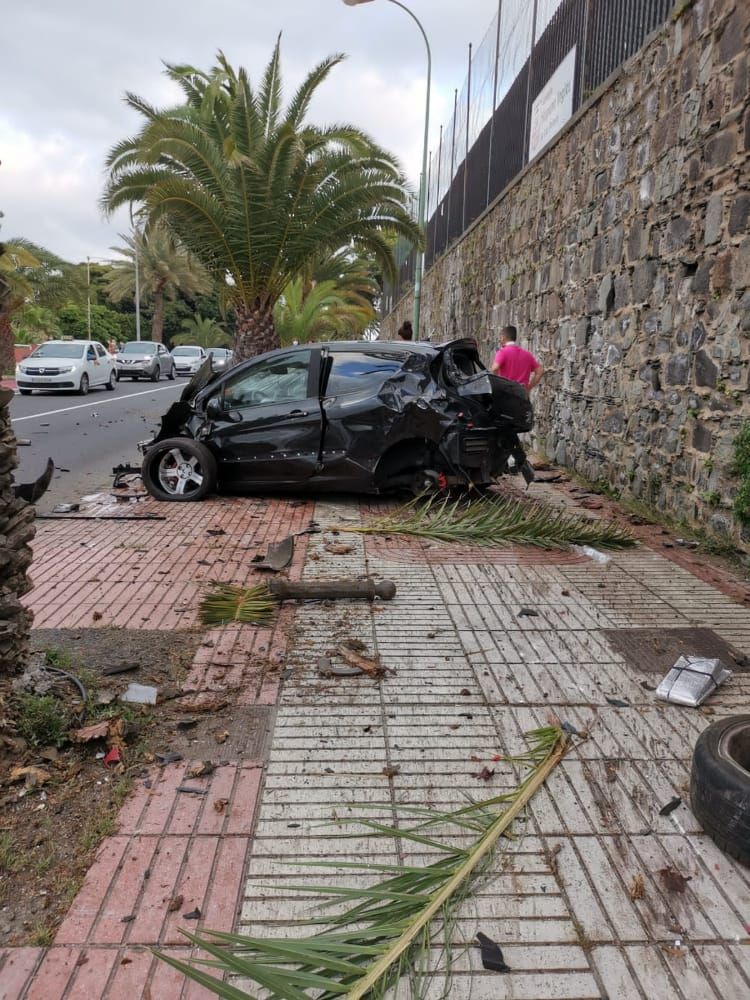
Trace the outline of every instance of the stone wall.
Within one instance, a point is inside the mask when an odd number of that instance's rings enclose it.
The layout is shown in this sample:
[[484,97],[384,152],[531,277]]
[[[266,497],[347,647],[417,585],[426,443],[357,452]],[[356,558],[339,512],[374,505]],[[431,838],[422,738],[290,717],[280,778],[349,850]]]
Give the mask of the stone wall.
[[[735,522],[731,507],[736,481],[731,473],[732,441],[742,422],[750,417],[747,376],[750,366],[750,106],[749,95],[750,4],[745,0],[689,0],[678,6],[669,22],[587,102],[562,135],[498,199],[453,250],[434,264],[425,279],[422,328],[438,340],[464,335],[477,337],[489,362],[501,327],[510,321],[519,328],[521,339],[541,360],[547,372],[537,396],[537,445],[558,462],[689,521],[747,543],[750,531]],[[389,336],[412,309],[406,298],[383,325]]]
[[32,556],[30,543],[34,535],[34,507],[15,497],[13,487],[13,471],[17,464],[15,440],[10,424],[9,403],[13,396],[12,391],[0,388],[0,674],[13,674],[21,669],[27,656],[31,615],[21,604],[20,599],[31,587],[27,574]]

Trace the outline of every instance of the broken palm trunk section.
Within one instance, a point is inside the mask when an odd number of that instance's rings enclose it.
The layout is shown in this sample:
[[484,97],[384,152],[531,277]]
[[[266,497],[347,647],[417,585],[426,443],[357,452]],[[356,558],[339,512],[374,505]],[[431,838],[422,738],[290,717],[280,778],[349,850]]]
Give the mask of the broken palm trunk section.
[[27,574],[32,558],[31,542],[34,536],[34,508],[15,494],[13,471],[17,467],[16,444],[10,421],[9,405],[13,397],[12,390],[0,389],[0,673],[11,674],[19,673],[28,655],[32,615],[21,603],[20,598],[30,590],[32,585]]

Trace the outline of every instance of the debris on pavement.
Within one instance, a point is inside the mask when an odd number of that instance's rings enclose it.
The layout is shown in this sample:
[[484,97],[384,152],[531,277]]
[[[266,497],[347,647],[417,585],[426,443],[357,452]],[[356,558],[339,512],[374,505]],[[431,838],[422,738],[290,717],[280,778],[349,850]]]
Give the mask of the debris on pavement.
[[656,697],[677,704],[693,707],[699,706],[723,683],[732,676],[732,672],[725,667],[720,659],[690,655],[682,655],[676,662],[656,688]]
[[183,918],[187,920],[198,920],[201,916],[201,911],[199,907],[196,907],[194,910],[183,914]]
[[611,560],[610,556],[588,545],[572,545],[571,547],[573,551],[585,556],[598,564],[603,565],[607,564]]
[[155,705],[157,702],[158,692],[158,688],[148,685],[144,685],[133,682],[128,687],[124,693],[119,696],[121,701],[130,703]]
[[[336,651],[348,664],[371,677],[376,678],[383,676],[388,670],[381,664],[379,655],[371,658],[366,657],[352,649],[349,645],[342,644],[337,647]],[[335,672],[335,668],[332,668],[332,672]]]
[[184,901],[184,897],[182,894],[178,894],[171,899],[168,904],[167,908],[168,912],[175,912],[180,909]]
[[286,567],[291,563],[294,553],[294,536],[289,536],[280,541],[269,545],[265,557],[261,556],[256,556],[252,561],[253,569],[260,570],[278,572]]
[[665,805],[659,810],[659,816],[667,816],[682,804],[682,798],[678,796],[675,796]]
[[507,973],[511,971],[510,967],[505,963],[503,953],[499,945],[493,940],[480,931],[476,935],[476,939],[479,943],[483,968],[488,971],[493,971],[501,973]]
[[113,664],[106,666],[100,670],[102,675],[109,676],[132,671],[139,669],[140,664],[132,662],[120,662],[122,663]]
[[495,769],[490,769],[485,765],[480,771],[475,773],[471,773],[472,777],[482,780],[486,782],[488,781],[493,777],[495,773]]
[[218,813],[223,813],[229,803],[229,799],[225,798],[214,799],[213,805],[213,809]]
[[621,699],[605,696],[606,702],[613,707],[618,708],[624,708],[631,707],[629,702]]
[[526,607],[522,607],[518,613],[518,617],[535,617],[539,616],[539,612],[532,608]]
[[176,787],[176,791],[180,793],[199,795],[206,795],[208,790],[192,786],[181,785]]
[[16,498],[24,500],[28,503],[35,504],[44,494],[47,490],[51,482],[55,470],[55,466],[52,458],[48,458],[44,472],[34,482],[23,484],[16,484],[13,488],[14,494]]
[[157,752],[153,755],[159,763],[163,765],[180,761],[184,759],[182,754],[177,752],[169,752],[163,753]]
[[103,758],[102,762],[105,767],[108,767],[112,765],[121,763],[122,757],[120,747],[114,745],[107,754]]
[[12,768],[9,775],[9,782],[15,783],[23,780],[28,788],[40,787],[40,786],[51,780],[52,776],[49,771],[39,767],[33,766],[20,766]]
[[343,543],[325,542],[324,545],[324,549],[329,553],[335,555],[344,555],[352,552],[352,546]]
[[671,865],[658,870],[658,873],[662,883],[667,890],[675,893],[684,894],[687,883],[691,880],[690,876],[685,876]]
[[210,761],[205,760],[195,762],[188,767],[187,771],[187,775],[192,778],[207,776],[211,774],[216,770],[215,765]]
[[52,513],[60,513],[62,514],[78,512],[80,509],[80,503],[59,503],[52,509]]
[[641,874],[636,874],[633,879],[629,889],[629,896],[632,901],[644,898],[645,894],[645,885],[643,877]]
[[390,778],[397,776],[401,771],[400,765],[385,765],[382,770],[382,774],[387,777]]
[[363,671],[360,667],[352,666],[334,665],[328,656],[319,657],[318,664],[318,671],[320,675],[326,677],[337,676],[342,677],[357,676],[361,676]]
[[83,743],[98,739],[104,739],[109,735],[110,727],[110,721],[106,720],[101,722],[77,729],[70,734],[70,739],[74,742]]

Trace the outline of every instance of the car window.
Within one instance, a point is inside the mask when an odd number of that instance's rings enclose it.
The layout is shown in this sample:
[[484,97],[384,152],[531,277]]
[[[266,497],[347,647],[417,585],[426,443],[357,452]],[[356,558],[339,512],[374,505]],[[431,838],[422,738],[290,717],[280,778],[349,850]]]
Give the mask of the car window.
[[229,379],[224,385],[222,391],[222,404],[224,409],[240,408],[262,404],[300,401],[308,398],[308,377],[311,354],[311,350],[303,350],[261,362]]
[[86,356],[87,360],[95,360],[96,356],[96,353],[93,346],[89,345],[87,349]]
[[332,354],[332,365],[327,384],[326,395],[335,396],[355,392],[369,391],[375,392],[386,379],[402,368],[403,359],[384,352],[371,351],[353,352],[338,352],[334,350]]
[[105,356],[105,352],[103,346],[100,344],[96,344],[95,347],[97,353],[100,357],[104,357]]
[[177,347],[173,349],[172,354],[175,356],[184,356],[189,357],[198,356],[202,356],[203,352],[200,347],[191,347],[188,346],[184,347]]
[[85,351],[85,346],[79,343],[67,342],[46,342],[35,349],[30,356],[34,358],[50,357],[57,358],[83,358]]
[[147,355],[154,354],[158,347],[152,342],[144,342],[129,342],[123,345],[120,349],[120,354],[128,354]]

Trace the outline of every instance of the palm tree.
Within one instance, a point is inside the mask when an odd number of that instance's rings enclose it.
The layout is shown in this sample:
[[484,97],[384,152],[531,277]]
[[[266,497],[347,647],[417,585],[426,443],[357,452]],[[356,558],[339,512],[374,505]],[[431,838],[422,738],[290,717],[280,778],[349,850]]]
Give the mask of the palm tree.
[[56,315],[51,309],[35,304],[28,304],[17,312],[12,322],[14,340],[16,344],[37,344],[60,334],[60,327]]
[[220,348],[227,348],[232,346],[232,338],[224,329],[221,323],[211,318],[203,317],[199,312],[182,322],[182,328],[185,332],[172,338],[172,344],[177,345],[187,344],[201,346],[205,348],[215,347]]
[[135,296],[135,271],[137,254],[140,283],[140,293],[144,300],[153,302],[151,340],[161,343],[164,320],[164,298],[173,300],[179,291],[188,297],[210,291],[212,284],[211,278],[201,263],[162,225],[156,224],[133,236],[120,235],[126,244],[124,248],[110,248],[124,258],[113,263],[106,285],[108,298],[115,303]]
[[183,89],[185,104],[170,110],[158,110],[130,93],[126,102],[147,120],[138,135],[115,146],[107,157],[111,175],[102,200],[109,213],[125,204],[140,204],[152,223],[161,222],[205,265],[220,285],[222,306],[233,305],[237,321],[236,350],[238,361],[279,345],[272,309],[286,288],[312,261],[346,246],[374,255],[387,275],[395,274],[391,243],[394,232],[421,244],[421,231],[408,212],[403,176],[394,158],[353,125],[314,126],[304,122],[312,97],[343,56],[331,56],[312,70],[283,111],[279,45],[278,41],[259,87],[254,90],[244,69],[234,70],[220,52],[217,65],[209,74],[188,66],[167,66],[167,75]]
[[28,271],[39,266],[40,262],[33,252],[36,248],[27,241],[19,239],[6,244],[0,243],[0,375],[13,372],[15,365],[14,338],[11,322],[13,316],[33,295],[33,286],[28,278]]

